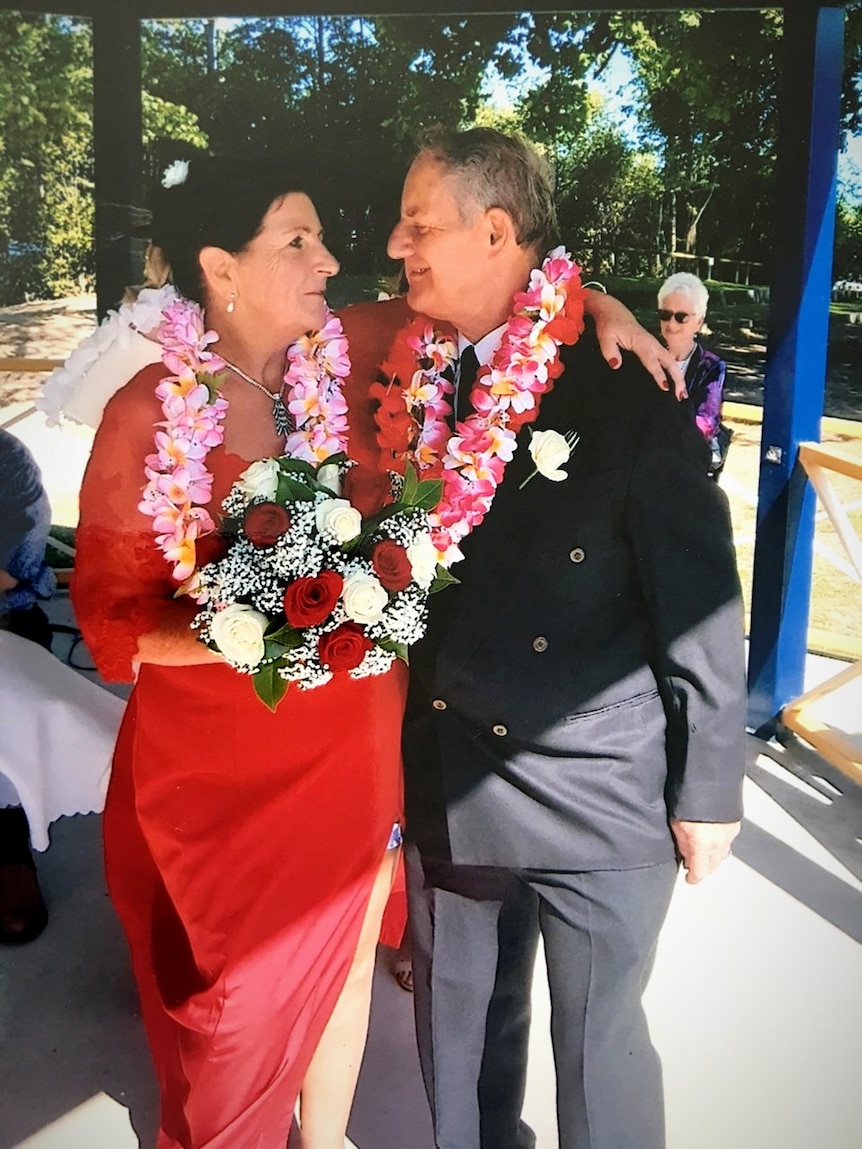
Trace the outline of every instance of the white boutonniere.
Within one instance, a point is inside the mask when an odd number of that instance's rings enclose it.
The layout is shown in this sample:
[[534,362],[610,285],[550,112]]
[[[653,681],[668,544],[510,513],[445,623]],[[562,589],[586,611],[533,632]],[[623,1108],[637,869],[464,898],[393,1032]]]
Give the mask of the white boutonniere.
[[579,439],[578,433],[571,430],[563,434],[553,430],[531,432],[531,439],[529,449],[535,468],[519,486],[521,490],[538,473],[555,482],[560,482],[568,477],[567,473],[560,468],[570,457]]

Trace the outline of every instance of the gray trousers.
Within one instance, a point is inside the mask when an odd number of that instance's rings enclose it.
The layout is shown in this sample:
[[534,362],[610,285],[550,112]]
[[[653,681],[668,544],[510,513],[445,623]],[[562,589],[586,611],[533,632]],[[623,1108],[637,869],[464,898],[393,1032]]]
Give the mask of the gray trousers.
[[532,975],[539,933],[544,941],[552,1012],[551,1033],[557,1077],[557,1112],[560,1149],[665,1149],[661,1065],[651,1043],[641,998],[651,971],[658,935],[667,912],[677,872],[675,862],[631,870],[568,873],[534,870],[508,871],[421,861],[414,849],[407,854],[417,1036],[424,1080],[432,1111],[437,1149],[530,1149],[536,1138],[521,1119],[526,1077]]

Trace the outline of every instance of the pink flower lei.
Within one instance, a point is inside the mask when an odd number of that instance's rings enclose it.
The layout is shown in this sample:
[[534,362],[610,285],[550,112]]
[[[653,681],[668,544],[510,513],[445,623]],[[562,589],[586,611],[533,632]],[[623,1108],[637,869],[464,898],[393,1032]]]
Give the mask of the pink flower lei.
[[[152,518],[155,542],[172,566],[172,577],[182,585],[178,593],[195,593],[196,540],[215,530],[215,523],[206,508],[212,498],[213,477],[204,464],[210,449],[224,442],[223,420],[229,403],[219,395],[214,378],[226,367],[224,360],[208,347],[218,339],[216,332],[206,330],[201,308],[191,301],[178,299],[165,309],[156,335],[162,347],[162,360],[170,372],[155,389],[165,418],[155,424],[155,452],[145,458],[146,483],[138,510]],[[341,380],[350,373],[350,363],[340,321],[327,310],[325,326],[316,334],[303,337],[288,349],[285,377],[287,403],[297,429],[286,438],[285,455],[315,463],[347,449],[347,406],[341,391]]]
[[[446,420],[452,409],[448,399],[454,387],[442,374],[456,362],[455,342],[420,319],[418,332],[409,334],[406,342],[416,358],[417,367],[401,395],[416,430],[409,448],[399,456],[414,463],[421,472],[435,471],[443,480],[443,496],[430,517],[432,536],[441,564],[447,566],[463,557],[458,544],[485,518],[517,444],[517,431],[537,416],[542,395],[553,387],[553,380],[560,374],[559,349],[562,344],[574,345],[583,330],[583,299],[578,268],[564,248],[557,247],[532,274],[526,291],[515,295],[513,311],[491,364],[480,369],[470,397],[473,411],[452,433]],[[379,443],[389,445],[387,431],[378,412]]]

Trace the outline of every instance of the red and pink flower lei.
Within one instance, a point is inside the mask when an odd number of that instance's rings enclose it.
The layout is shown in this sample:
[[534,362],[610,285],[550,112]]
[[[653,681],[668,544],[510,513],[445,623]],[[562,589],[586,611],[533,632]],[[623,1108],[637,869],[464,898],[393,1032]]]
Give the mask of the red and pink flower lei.
[[517,431],[536,419],[542,395],[550,390],[563,369],[559,359],[560,344],[574,345],[583,330],[583,290],[580,283],[580,270],[562,246],[551,251],[540,268],[532,271],[527,291],[515,295],[513,313],[508,321],[500,345],[489,366],[481,368],[470,396],[473,412],[452,431],[446,421],[452,410],[449,400],[454,385],[442,374],[454,364],[457,355],[454,334],[436,330],[422,317],[417,317],[398,341],[382,372],[393,382],[373,385],[371,395],[380,403],[376,416],[378,445],[392,454],[393,466],[403,469],[407,462],[415,464],[424,478],[441,477],[444,495],[431,515],[432,536],[442,565],[447,566],[463,557],[458,544],[485,518],[517,444]]
[[[156,396],[161,400],[164,419],[156,423],[155,452],[145,458],[146,483],[138,510],[151,517],[157,544],[173,567],[173,579],[183,584],[180,591],[193,594],[197,539],[216,529],[207,507],[212,497],[212,476],[205,466],[209,449],[224,442],[222,422],[229,405],[219,394],[213,378],[227,366],[222,358],[209,348],[219,335],[206,329],[201,308],[191,301],[179,299],[167,306],[155,335],[162,347],[162,360],[170,373],[156,387]],[[350,362],[340,320],[328,313],[322,330],[297,341],[288,351],[285,378],[288,405],[296,428],[285,441],[285,455],[315,463],[347,449],[347,406],[341,391],[341,380],[349,374]]]

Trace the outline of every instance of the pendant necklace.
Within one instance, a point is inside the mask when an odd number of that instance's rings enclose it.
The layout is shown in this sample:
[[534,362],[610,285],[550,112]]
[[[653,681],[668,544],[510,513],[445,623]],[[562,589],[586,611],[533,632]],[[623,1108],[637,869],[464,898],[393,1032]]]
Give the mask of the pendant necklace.
[[276,393],[271,392],[268,388],[222,356],[223,361],[228,368],[241,378],[268,396],[273,404],[273,416],[276,434],[283,437],[290,433],[294,428],[293,419],[283,399],[285,383],[283,380],[280,390]]

